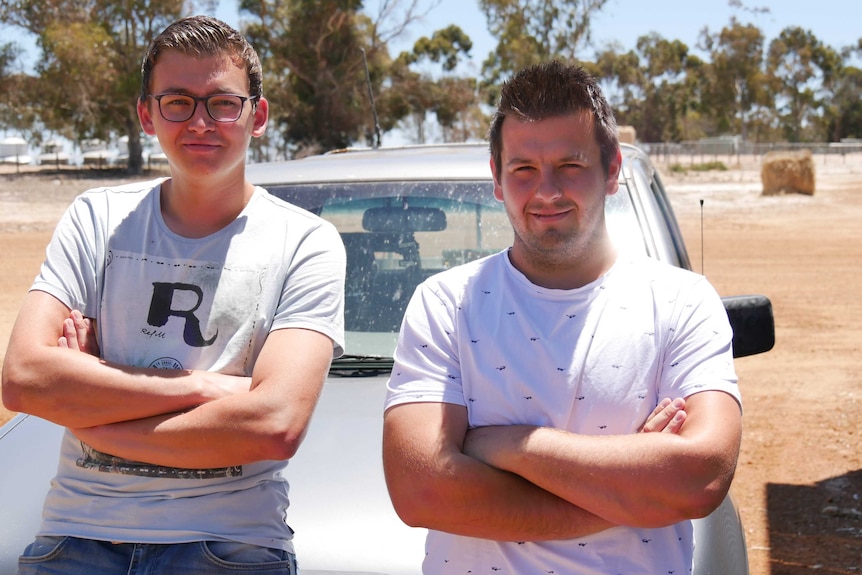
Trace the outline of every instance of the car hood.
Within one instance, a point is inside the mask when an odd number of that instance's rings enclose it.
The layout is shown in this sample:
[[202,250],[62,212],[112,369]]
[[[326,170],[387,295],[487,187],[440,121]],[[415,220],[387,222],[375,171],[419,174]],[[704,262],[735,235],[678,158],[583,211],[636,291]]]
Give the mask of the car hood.
[[[386,375],[367,377],[328,377],[306,437],[297,454],[286,466],[284,472],[290,486],[290,504],[286,520],[295,533],[294,543],[303,575],[363,574],[419,575],[424,554],[425,529],[408,528],[396,515],[385,487],[381,455],[383,406],[386,390]],[[51,479],[55,475],[63,428],[33,416],[18,416],[0,430],[0,460],[5,462],[6,469],[0,476],[0,494],[17,494],[0,498],[0,518],[23,518],[19,521],[0,521],[0,573],[15,572],[17,557],[32,540],[40,521],[39,513]]]
[[290,506],[288,510],[288,523],[295,531],[295,545],[299,564],[303,573],[353,573],[420,574],[426,530],[409,528],[396,515],[385,487],[381,455],[383,412],[387,376],[328,378],[306,437],[298,452],[285,469],[290,486]]
[[[287,522],[295,532],[295,547],[303,575],[420,575],[426,530],[407,527],[396,515],[386,490],[382,467],[382,415],[387,375],[376,375],[367,377],[344,377],[330,376],[327,380],[306,437],[296,456],[287,465],[284,472],[290,484],[290,506],[287,512]],[[17,568],[17,557],[32,540],[40,521],[39,513],[57,464],[63,428],[36,417],[19,415],[0,429],[0,461],[4,462],[5,470],[0,476],[0,573],[14,573]],[[694,521],[696,545],[694,575],[736,575],[748,573],[745,542],[736,508],[729,496],[720,507],[708,517]]]

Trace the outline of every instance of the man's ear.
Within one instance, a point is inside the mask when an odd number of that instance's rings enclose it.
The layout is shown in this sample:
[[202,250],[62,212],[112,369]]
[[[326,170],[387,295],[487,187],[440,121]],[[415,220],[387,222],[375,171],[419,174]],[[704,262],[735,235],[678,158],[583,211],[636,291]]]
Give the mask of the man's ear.
[[137,104],[137,111],[140,123],[143,130],[147,135],[151,136],[155,135],[155,130],[152,119],[151,110],[148,98],[146,102],[139,98]]
[[606,181],[606,195],[612,195],[618,191],[619,185],[619,176],[621,169],[622,159],[620,147],[617,147],[615,156],[609,161],[608,170]]
[[494,183],[494,195],[497,200],[503,202],[503,196],[502,189],[500,183],[500,174],[497,173],[497,166],[493,155],[490,159],[490,168],[492,175]]
[[263,135],[266,129],[268,118],[268,101],[262,96],[257,102],[255,108],[251,135],[254,137],[259,137]]

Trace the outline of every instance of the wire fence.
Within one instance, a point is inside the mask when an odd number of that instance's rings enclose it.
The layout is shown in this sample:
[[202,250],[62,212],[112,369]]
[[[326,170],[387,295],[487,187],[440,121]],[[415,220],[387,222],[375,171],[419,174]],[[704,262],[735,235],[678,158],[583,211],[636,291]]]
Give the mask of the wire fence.
[[757,143],[718,139],[675,143],[638,143],[637,145],[647,152],[654,163],[665,165],[677,164],[683,167],[712,162],[722,162],[728,166],[759,165],[768,152],[785,151],[801,151],[806,150],[811,151],[815,164],[844,164],[857,161],[862,150],[862,141],[834,143],[821,142],[801,143]]

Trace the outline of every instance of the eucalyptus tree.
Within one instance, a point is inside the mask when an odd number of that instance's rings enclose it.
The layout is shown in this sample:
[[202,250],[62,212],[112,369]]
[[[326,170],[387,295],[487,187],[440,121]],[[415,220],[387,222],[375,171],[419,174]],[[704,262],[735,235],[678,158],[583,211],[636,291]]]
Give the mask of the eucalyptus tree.
[[710,54],[708,89],[704,93],[704,105],[713,117],[719,132],[729,131],[740,134],[744,140],[750,138],[751,119],[756,110],[771,107],[765,84],[764,69],[765,60],[764,53],[765,38],[762,31],[753,24],[743,24],[732,17],[730,23],[717,33],[712,35],[706,28],[701,34],[701,44]]
[[571,61],[577,60],[581,49],[590,44],[593,17],[605,6],[608,0],[479,0],[479,6],[486,16],[489,31],[498,42],[495,50],[487,55],[483,63],[482,79],[490,101],[496,100],[496,86],[505,78],[523,67],[556,58]]
[[0,46],[0,127],[14,130],[18,132],[27,132],[34,122],[32,106],[30,97],[32,78],[16,69],[21,51],[19,47],[12,43],[5,43]]
[[640,67],[641,61],[635,50],[622,51],[621,44],[615,43],[597,52],[594,61],[584,63],[585,68],[599,80],[608,101],[614,110],[619,123],[632,123],[631,112],[637,102],[643,98],[643,72]]
[[[402,88],[410,88],[404,66],[409,64],[394,62],[387,51],[390,44],[436,5],[423,4],[418,0],[382,0],[374,13],[366,12],[361,0],[240,0],[240,12],[244,19],[243,30],[261,54],[272,122],[281,139],[280,146],[286,156],[296,156],[348,146],[360,141],[375,142],[378,128],[384,132],[389,131],[411,111],[404,100],[389,92],[398,81]],[[371,105],[372,95],[378,108],[377,123]]]
[[815,133],[816,127],[821,124],[819,116],[840,70],[841,62],[840,57],[835,50],[824,44],[811,32],[800,27],[787,27],[769,45],[767,56],[767,73],[772,89],[783,132],[788,139],[795,142],[820,138],[826,135]]
[[824,104],[824,130],[828,141],[837,142],[844,138],[862,138],[862,100],[860,96],[862,92],[862,69],[851,65],[844,65],[836,76],[835,80],[832,85],[831,96]]
[[639,97],[636,101],[629,104],[631,119],[637,130],[639,137],[645,141],[680,141],[686,132],[684,121],[688,112],[696,106],[695,92],[692,85],[686,81],[686,72],[699,66],[700,61],[689,54],[689,48],[684,42],[677,40],[667,40],[655,32],[637,38],[636,47],[640,64],[637,78],[640,82]]
[[[472,41],[459,26],[451,25],[415,41],[412,51],[402,51],[390,67],[390,81],[385,92],[386,111],[394,117],[403,118],[402,124],[407,123],[414,142],[423,144],[428,138],[427,129],[429,115],[434,115],[444,141],[462,141],[482,136],[486,126],[485,118],[480,109],[476,88],[476,79],[457,74],[458,65],[471,53]],[[439,64],[440,70],[433,73],[426,68],[420,72],[415,69],[429,63]]]
[[17,27],[35,36],[41,54],[35,66],[33,105],[39,109],[40,119],[48,129],[70,132],[77,139],[96,137],[106,138],[109,134],[118,133],[128,136],[130,173],[139,173],[142,168],[142,149],[136,104],[140,89],[140,66],[144,51],[150,40],[172,21],[189,12],[195,4],[176,0],[128,0],[121,2],[110,0],[0,0],[0,22]]

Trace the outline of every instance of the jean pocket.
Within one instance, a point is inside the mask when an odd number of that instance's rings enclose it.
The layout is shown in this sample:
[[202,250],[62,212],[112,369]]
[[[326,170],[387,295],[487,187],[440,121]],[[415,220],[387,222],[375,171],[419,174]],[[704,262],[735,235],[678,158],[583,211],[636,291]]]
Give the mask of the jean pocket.
[[19,559],[19,563],[35,563],[49,560],[57,556],[66,542],[69,538],[65,536],[37,536],[33,542],[27,546]]
[[238,566],[246,566],[268,567],[284,569],[284,573],[295,574],[295,558],[293,553],[284,550],[234,542],[216,541],[204,541],[202,545],[205,555],[211,560],[223,567]]

